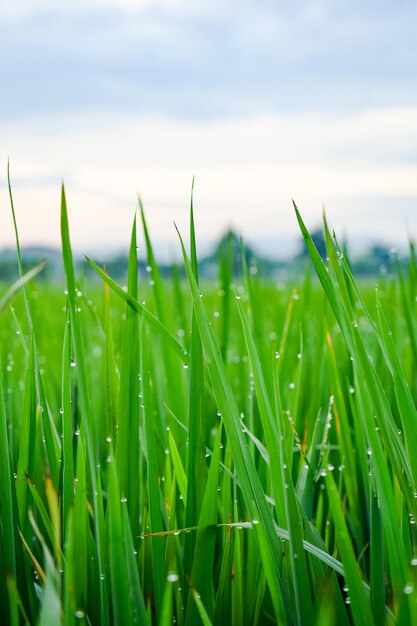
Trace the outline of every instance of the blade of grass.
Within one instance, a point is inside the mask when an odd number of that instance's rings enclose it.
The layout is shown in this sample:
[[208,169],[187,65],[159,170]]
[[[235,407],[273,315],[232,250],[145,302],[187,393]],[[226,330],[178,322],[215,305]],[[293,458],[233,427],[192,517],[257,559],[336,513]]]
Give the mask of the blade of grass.
[[109,479],[107,516],[108,532],[107,531],[108,543],[108,551],[110,582],[113,616],[113,623],[118,626],[122,626],[133,623],[133,608],[131,603],[131,599],[129,581],[125,557],[125,551],[121,504],[121,498],[114,461],[108,463]]
[[[188,478],[187,487],[186,525],[190,527],[196,525],[199,518],[206,486],[207,470],[205,455],[206,451],[206,437],[207,423],[205,405],[205,387],[203,353],[201,341],[198,330],[198,326],[194,311],[193,310],[191,326],[191,341],[189,379],[188,424],[189,441],[187,451],[187,474]],[[198,269],[193,204],[193,197],[194,179],[191,193],[190,214],[191,267],[198,284]],[[186,538],[185,545],[184,564],[185,576],[190,577],[194,550],[195,538],[192,534]]]
[[[139,338],[138,319],[136,314],[130,307],[126,307],[126,318],[123,326],[122,349],[120,355],[120,382],[119,415],[116,452],[117,472],[122,496],[127,498],[127,504],[134,534],[138,534],[139,530],[138,523],[139,517],[138,500],[135,496],[137,490],[139,443],[139,404],[138,400],[139,392]],[[132,228],[128,267],[128,293],[137,299],[138,287],[138,276],[136,234],[136,216]],[[111,432],[107,435],[111,437]]]
[[71,375],[70,371],[71,353],[70,321],[67,309],[67,314],[65,326],[62,359],[62,381],[61,388],[62,406],[60,410],[62,413],[63,454],[62,475],[62,515],[64,523],[64,534],[65,532],[65,523],[70,507],[73,503],[74,499],[74,468],[73,445],[73,420],[71,402]]
[[34,340],[32,335],[30,342],[29,354],[27,366],[24,403],[22,419],[21,432],[17,470],[16,488],[20,525],[24,534],[26,534],[27,524],[27,487],[26,475],[33,476],[34,468],[34,456],[33,452],[35,448],[36,434],[36,385],[34,367]]
[[[63,261],[67,284],[68,297],[72,334],[75,356],[77,386],[83,426],[85,431],[90,473],[94,517],[95,537],[97,550],[98,568],[101,574],[104,570],[104,557],[103,538],[104,534],[99,513],[99,506],[97,494],[96,464],[92,432],[90,422],[90,415],[87,380],[85,367],[84,344],[78,313],[78,308],[76,300],[77,290],[72,252],[70,240],[67,207],[64,187],[62,184],[61,193],[61,232]],[[100,592],[100,600],[101,618],[103,626],[108,626],[109,622],[107,580],[100,575],[98,581]]]
[[[216,538],[217,508],[217,498],[219,477],[222,428],[220,424],[217,434],[212,458],[201,509],[198,526],[194,556],[191,575],[189,582],[191,590],[198,589],[201,595],[201,600],[210,615],[214,609],[214,593],[212,581],[206,574],[213,570],[215,542]],[[195,597],[194,593],[189,597],[185,625],[193,625],[198,623],[197,614],[198,606],[195,602]]]
[[11,577],[15,580],[17,575],[16,530],[16,524],[13,501],[14,493],[14,486],[12,480],[12,475],[8,429],[4,400],[3,381],[3,376],[0,380],[0,467],[1,485],[0,494],[2,529],[4,541],[5,559],[4,567]]
[[36,265],[14,282],[0,300],[0,314],[7,305],[8,305],[13,296],[29,282],[32,280],[43,270],[47,263],[47,260],[42,260]]
[[[141,362],[143,404],[143,417],[145,425],[148,478],[149,522],[151,533],[163,531],[163,521],[161,511],[161,504],[158,475],[158,466],[152,409],[149,354],[146,332],[146,326],[142,323],[141,336],[141,351],[140,356]],[[152,540],[152,578],[157,616],[162,608],[165,583],[164,578],[164,539],[157,537]]]
[[331,472],[328,472],[326,476],[326,488],[329,499],[332,515],[335,525],[337,537],[341,547],[342,555],[342,559],[347,584],[349,588],[349,594],[354,621],[357,626],[370,625],[375,623],[372,615],[369,598],[365,592],[362,582],[362,575],[350,540],[349,533],[343,513],[342,506],[339,494]]

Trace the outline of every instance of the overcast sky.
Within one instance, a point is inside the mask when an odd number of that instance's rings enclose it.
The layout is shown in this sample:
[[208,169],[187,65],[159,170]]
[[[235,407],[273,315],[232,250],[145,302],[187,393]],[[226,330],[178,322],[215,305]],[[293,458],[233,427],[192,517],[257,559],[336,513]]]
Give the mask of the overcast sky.
[[221,1],[146,0],[141,2],[74,0],[70,4],[37,0],[22,0],[3,5],[0,14],[0,247],[13,241],[6,189],[6,164],[10,157],[17,214],[23,243],[59,244],[59,189],[62,178],[66,185],[73,242],[80,251],[126,246],[138,191],[142,196],[154,239],[169,253],[177,247],[173,219],[186,231],[191,179],[196,176],[196,220],[201,242],[211,241],[230,224],[271,253],[279,255],[298,232],[290,203],[293,196],[311,227],[319,222],[323,203],[332,224],[358,242],[366,234],[398,244],[417,231],[417,3],[409,1],[317,1],[313,3],[259,0]]

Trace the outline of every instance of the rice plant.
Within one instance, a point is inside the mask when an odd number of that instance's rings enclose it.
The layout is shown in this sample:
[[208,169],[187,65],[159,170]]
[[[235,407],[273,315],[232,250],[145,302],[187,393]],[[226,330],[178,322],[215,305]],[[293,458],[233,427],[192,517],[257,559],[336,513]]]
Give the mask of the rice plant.
[[324,221],[327,258],[322,260],[296,206],[295,213],[312,262],[300,284],[277,285],[248,268],[242,242],[242,274],[233,275],[233,257],[226,245],[220,254],[218,282],[200,280],[192,201],[188,251],[179,232],[178,244],[183,256],[184,275],[162,280],[142,205],[138,214],[147,252],[150,281],[138,281],[136,217],[132,227],[126,286],[120,285],[91,259],[86,259],[97,274],[96,281],[75,274],[67,205],[63,188],[61,198],[61,235],[66,284],[58,286],[37,280],[42,264],[23,274],[17,226],[16,235],[19,281],[5,288],[0,303],[0,605],[1,623],[14,625],[210,625],[417,625],[417,557],[415,521],[417,514],[417,301],[417,261],[411,245],[408,271],[381,278],[377,287],[355,282],[345,253]]

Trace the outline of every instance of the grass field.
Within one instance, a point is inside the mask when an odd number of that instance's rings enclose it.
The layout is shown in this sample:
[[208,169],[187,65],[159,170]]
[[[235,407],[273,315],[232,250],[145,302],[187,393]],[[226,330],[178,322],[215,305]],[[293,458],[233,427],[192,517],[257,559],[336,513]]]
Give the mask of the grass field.
[[61,208],[62,251],[67,285],[47,285],[33,276],[41,267],[24,277],[0,300],[1,373],[0,396],[0,618],[1,624],[79,625],[137,624],[224,625],[286,624],[323,626],[417,624],[417,557],[415,520],[417,516],[417,317],[417,264],[412,246],[408,273],[385,277],[376,285],[356,284],[344,254],[324,223],[328,258],[322,262],[296,209],[297,218],[312,260],[301,284],[280,286],[267,281],[243,263],[243,277],[232,277],[232,251],[225,249],[219,260],[219,282],[199,285],[193,218],[191,212],[190,251],[184,254],[185,277],[161,281],[143,214],[138,212],[147,247],[149,283],[138,285],[136,222],[133,226],[126,289],[116,284],[99,268],[100,281],[87,283],[74,273],[64,190]]

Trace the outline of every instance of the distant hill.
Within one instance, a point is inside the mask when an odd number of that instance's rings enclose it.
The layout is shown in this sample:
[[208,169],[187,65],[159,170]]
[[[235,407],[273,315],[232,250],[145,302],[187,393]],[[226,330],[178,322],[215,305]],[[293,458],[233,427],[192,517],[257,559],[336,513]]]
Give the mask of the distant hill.
[[[234,276],[242,274],[242,246],[239,236],[232,230],[228,230],[215,245],[211,253],[199,259],[199,273],[202,278],[217,278],[220,272],[231,271]],[[284,278],[290,275],[295,276],[304,272],[308,257],[304,242],[300,239],[299,250],[292,258],[284,260],[272,259],[259,253],[249,243],[244,246],[247,265],[251,273],[273,278]],[[44,258],[49,262],[39,278],[56,281],[63,278],[63,267],[60,249],[38,246],[22,247],[22,257],[24,269],[28,269]],[[374,245],[362,255],[350,261],[356,275],[367,276],[376,276],[390,270],[392,263],[392,256],[386,246]],[[103,255],[95,260],[102,266],[106,265],[109,275],[120,281],[126,279],[127,269],[127,254],[118,254],[107,258]],[[15,280],[18,275],[16,251],[12,249],[5,249],[0,252],[0,281],[9,282]],[[96,277],[95,273],[86,262],[84,258],[75,256],[74,260],[80,273]],[[313,239],[321,256],[325,258],[325,245],[322,230],[312,232]],[[139,259],[138,264],[140,276],[147,276],[147,260]],[[172,264],[163,263],[159,265],[162,276],[172,272],[173,268]],[[178,271],[183,272],[181,265]]]

